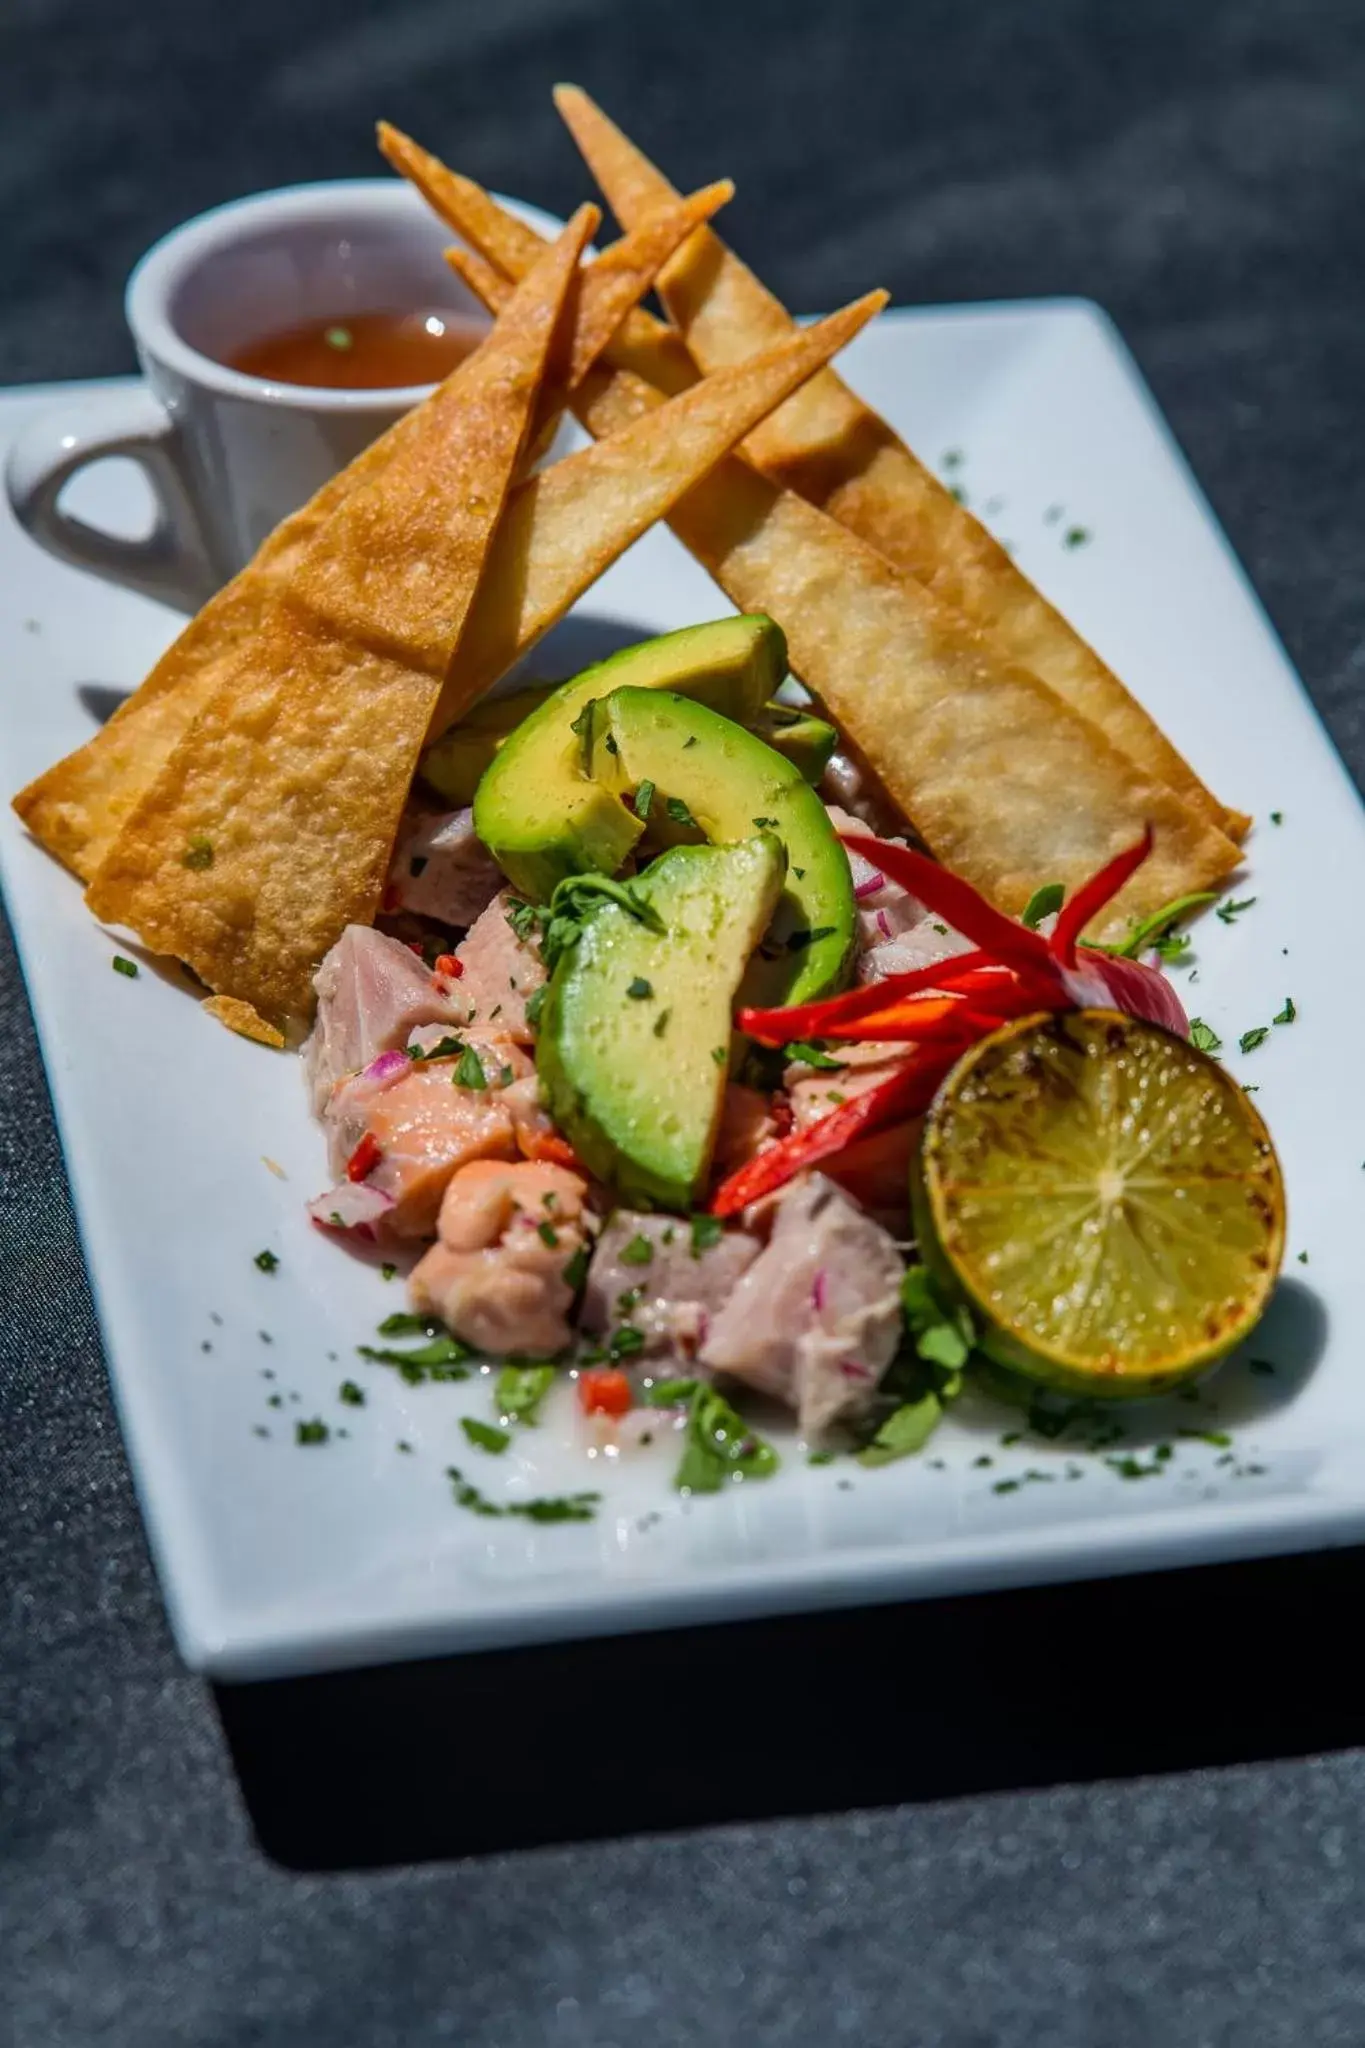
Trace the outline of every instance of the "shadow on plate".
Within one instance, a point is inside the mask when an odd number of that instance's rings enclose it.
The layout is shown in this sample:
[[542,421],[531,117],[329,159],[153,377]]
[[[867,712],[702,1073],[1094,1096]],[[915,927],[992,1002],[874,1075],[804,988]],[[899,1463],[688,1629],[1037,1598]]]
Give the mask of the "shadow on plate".
[[101,726],[105,725],[132,694],[130,690],[107,684],[93,681],[76,682],[75,692],[79,702],[95,723]]
[[571,678],[584,668],[654,635],[658,628],[635,621],[616,619],[585,612],[575,612],[560,620],[511,671],[504,688],[526,688],[538,682],[555,682]]
[[1349,1626],[1365,1588],[1365,1551],[1355,1550],[1018,1592],[546,1647],[217,1690],[218,1706],[257,1836],[268,1856],[295,1870],[334,1870],[463,1857],[572,1841],[1227,1765],[1357,1745],[1365,1740],[1365,1704]]

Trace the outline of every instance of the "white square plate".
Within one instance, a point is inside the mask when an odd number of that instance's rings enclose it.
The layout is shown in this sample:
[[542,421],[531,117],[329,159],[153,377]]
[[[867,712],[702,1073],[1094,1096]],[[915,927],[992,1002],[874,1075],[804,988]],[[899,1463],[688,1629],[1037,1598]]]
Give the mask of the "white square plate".
[[[1198,929],[1196,982],[1180,991],[1222,1036],[1237,1074],[1254,1085],[1282,1152],[1292,1202],[1289,1275],[1251,1349],[1274,1373],[1232,1360],[1200,1404],[1130,1421],[1117,1462],[1058,1443],[1000,1444],[1011,1417],[964,1404],[923,1457],[872,1472],[846,1460],[812,1469],[792,1446],[776,1479],[687,1502],[669,1490],[670,1458],[586,1462],[568,1400],[499,1460],[467,1446],[457,1417],[492,1411],[486,1381],[415,1388],[355,1355],[401,1292],[309,1228],[302,1205],[326,1180],[320,1135],[308,1118],[297,1064],[229,1036],[149,962],[135,981],[110,973],[114,943],[86,914],[77,888],[5,811],[0,851],[110,1356],[115,1392],[178,1641],[191,1666],[236,1679],[526,1641],[1150,1568],[1365,1537],[1365,1171],[1365,1128],[1356,1076],[1365,966],[1341,912],[1365,879],[1365,825],[1356,795],[1112,326],[1091,306],[1068,302],[886,315],[852,346],[840,367],[928,459],[946,467],[1038,582],[1103,652],[1221,795],[1256,814],[1240,917]],[[135,685],[176,628],[172,615],[54,563],[0,514],[0,782],[6,795],[88,735],[103,693]],[[719,593],[666,532],[652,532],[591,591],[581,613],[655,632],[719,613]],[[455,1461],[496,1498],[601,1486],[597,1520],[545,1527],[462,1512],[443,1475]],[[81,511],[123,531],[145,514],[137,475],[113,463],[84,480]],[[0,395],[0,440],[70,386]],[[1245,1057],[1237,1038],[1279,1011],[1292,995],[1299,1017]],[[333,1431],[325,1447],[298,1447],[295,1425],[320,1415]],[[336,1389],[349,1376],[364,1382],[366,1406],[342,1406]],[[281,1259],[270,1275],[253,1263],[263,1247]]]

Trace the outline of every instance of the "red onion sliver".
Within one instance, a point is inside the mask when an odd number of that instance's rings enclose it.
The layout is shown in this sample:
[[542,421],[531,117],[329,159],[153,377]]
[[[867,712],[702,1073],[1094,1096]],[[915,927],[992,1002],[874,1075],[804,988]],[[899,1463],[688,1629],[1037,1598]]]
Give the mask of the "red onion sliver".
[[389,1050],[379,1054],[363,1071],[363,1078],[370,1080],[380,1080],[407,1069],[410,1063],[409,1056],[404,1050]]
[[872,874],[854,887],[854,895],[856,900],[861,900],[882,890],[886,885],[885,876],[875,869]]
[[825,1270],[821,1268],[815,1273],[811,1290],[811,1305],[817,1314],[822,1312],[825,1306],[827,1293],[827,1278]]

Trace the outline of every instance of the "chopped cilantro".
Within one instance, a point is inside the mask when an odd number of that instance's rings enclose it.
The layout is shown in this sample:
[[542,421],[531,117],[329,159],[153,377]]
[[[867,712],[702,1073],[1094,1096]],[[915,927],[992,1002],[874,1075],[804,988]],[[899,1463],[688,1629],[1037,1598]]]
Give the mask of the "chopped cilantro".
[[616,1314],[624,1319],[629,1317],[643,1297],[644,1290],[642,1286],[637,1284],[624,1291],[616,1299]]
[[803,951],[820,941],[834,934],[835,927],[812,927],[793,931],[786,940],[787,950],[794,953]]
[[786,1045],[783,1054],[784,1060],[789,1063],[799,1063],[818,1071],[842,1071],[847,1063],[834,1058],[815,1044],[805,1041],[793,1041]]
[[472,1046],[465,1046],[453,1074],[453,1085],[472,1090],[484,1090],[487,1086],[487,1078],[480,1057]]
[[356,1406],[365,1405],[366,1396],[362,1388],[354,1380],[347,1379],[342,1382],[338,1389],[338,1397],[345,1405]]
[[697,739],[695,735],[691,735],[684,742],[683,751],[689,750],[697,744]]
[[530,943],[540,927],[543,917],[542,908],[520,899],[511,899],[506,910],[506,921],[519,941],[523,943]]
[[388,1347],[360,1346],[357,1353],[369,1362],[393,1366],[409,1386],[429,1382],[457,1381],[468,1377],[467,1361],[472,1354],[467,1346],[448,1334],[432,1338],[427,1344],[407,1350]]
[[450,1057],[455,1057],[463,1053],[465,1049],[464,1042],[457,1036],[448,1033],[427,1049],[418,1046],[410,1046],[406,1048],[408,1056],[413,1062],[436,1061]]
[[711,1056],[714,1062],[722,1068],[726,1065],[729,1057],[728,1048],[724,1046],[719,1046],[712,1049]]
[[833,1449],[826,1448],[808,1451],[806,1462],[808,1466],[821,1466],[829,1464],[835,1460],[837,1454]]
[[941,466],[946,469],[953,469],[961,466],[965,459],[963,452],[957,448],[953,448],[946,451],[941,458]]
[[680,1406],[691,1400],[701,1383],[697,1379],[677,1377],[654,1382],[645,1389],[644,1397],[645,1405],[660,1407]]
[[395,1311],[386,1316],[378,1326],[379,1334],[385,1336],[400,1336],[421,1335],[433,1338],[443,1334],[442,1324],[434,1317],[403,1311]]
[[1305,1249],[1296,1255],[1297,1262],[1306,1266],[1309,1262],[1309,1254]]
[[1269,813],[1270,822],[1278,826],[1283,823],[1283,812],[1276,810]]
[[456,1504],[482,1516],[492,1517],[519,1516],[540,1523],[593,1520],[601,1496],[597,1491],[584,1491],[557,1497],[541,1497],[498,1504],[487,1498],[453,1466],[446,1469]]
[[778,1456],[768,1443],[751,1431],[737,1411],[710,1384],[697,1384],[690,1397],[684,1451],[673,1483],[679,1491],[693,1493],[719,1491],[729,1482],[769,1477],[778,1468]]
[[653,1246],[650,1239],[642,1233],[637,1233],[629,1240],[620,1253],[620,1259],[623,1264],[634,1266],[642,1266],[650,1264],[653,1258]]
[[1297,1016],[1297,1010],[1292,998],[1286,997],[1283,1009],[1273,1017],[1272,1022],[1276,1025],[1285,1025],[1293,1023]]
[[584,706],[576,718],[571,722],[570,730],[580,738],[582,766],[585,772],[589,772],[591,767],[594,716],[597,704],[597,699],[591,699]]
[[550,1363],[523,1365],[505,1365],[499,1370],[494,1385],[495,1405],[504,1422],[511,1420],[530,1427],[537,1422],[540,1404],[556,1379],[556,1369]]
[[1261,1045],[1269,1035],[1269,1026],[1254,1027],[1241,1035],[1239,1039],[1239,1048],[1243,1054],[1247,1054]]
[[804,879],[806,870],[802,867],[794,865],[792,871],[797,879]]
[[606,752],[615,758],[619,753],[619,748],[614,736],[609,733],[606,738],[605,743]]
[[1022,913],[1022,922],[1028,929],[1036,929],[1044,918],[1055,914],[1061,909],[1065,894],[1064,885],[1058,881],[1041,885],[1033,891]]
[[671,1008],[664,1008],[658,1015],[653,1026],[652,1033],[656,1038],[662,1038],[671,1018]]
[[1091,531],[1087,528],[1079,525],[1073,525],[1067,529],[1063,537],[1063,545],[1069,550],[1074,550],[1088,544],[1092,537]]
[[116,955],[111,958],[112,970],[128,978],[137,978],[139,974],[139,966],[133,961],[123,956]]
[[1231,897],[1217,907],[1216,914],[1219,920],[1230,925],[1242,912],[1253,906],[1257,899],[1253,897],[1234,901]]
[[685,801],[677,797],[666,798],[665,807],[668,817],[679,826],[695,828],[697,823]]
[[380,1272],[382,1279],[387,1282],[392,1281],[396,1276],[398,1268],[393,1262],[386,1261],[381,1264]]
[[724,1226],[721,1219],[706,1212],[696,1212],[690,1218],[690,1249],[692,1257],[699,1258],[718,1243],[724,1234]]
[[559,1240],[552,1223],[545,1219],[541,1219],[536,1226],[537,1233],[543,1243],[548,1247],[553,1249],[558,1247]]
[[491,1454],[499,1455],[506,1451],[511,1440],[509,1432],[502,1428],[471,1417],[462,1417],[460,1424],[462,1431],[470,1443]]
[[1172,929],[1179,919],[1215,900],[1216,891],[1187,892],[1134,923],[1124,941],[1115,947],[1098,949],[1113,952],[1117,957],[1136,958],[1148,947],[1154,947],[1163,959],[1174,960],[1187,951],[1191,942],[1188,935],[1175,933]]
[[534,991],[525,1004],[525,1015],[527,1023],[533,1030],[538,1029],[541,1014],[547,994],[547,985],[543,984]]
[[181,856],[181,862],[184,867],[191,870],[206,870],[213,865],[215,856],[212,843],[205,835],[197,834],[191,836]]
[[880,1466],[921,1450],[942,1418],[943,1404],[937,1393],[927,1392],[917,1400],[900,1405],[883,1421],[872,1441],[859,1452],[859,1462],[866,1466]]
[[649,980],[641,976],[635,976],[629,984],[626,990],[626,996],[634,1000],[642,1000],[652,998],[654,992],[652,984]]
[[612,1363],[619,1363],[622,1359],[637,1355],[645,1348],[645,1334],[635,1326],[623,1323],[612,1333],[607,1346],[607,1354]]
[[580,1245],[562,1269],[561,1276],[565,1284],[575,1293],[581,1288],[586,1277],[589,1263],[589,1254],[586,1246]]
[[273,1251],[265,1249],[255,1254],[253,1262],[258,1269],[264,1273],[270,1274],[277,1270],[281,1261]]
[[514,1073],[512,1066],[504,1064],[499,1070],[498,1079],[498,1087],[505,1088],[513,1083]]
[[298,1445],[315,1445],[328,1443],[330,1433],[327,1425],[319,1417],[311,1420],[300,1420],[296,1421],[295,1438]]
[[756,829],[760,831],[770,829],[775,830],[779,829],[779,820],[765,816],[755,816],[752,821]]
[[648,821],[655,793],[655,783],[647,778],[639,782],[635,795],[635,809],[637,817],[642,821]]
[[1211,1055],[1216,1055],[1222,1048],[1222,1041],[1209,1025],[1199,1017],[1190,1020],[1190,1042],[1196,1049]]

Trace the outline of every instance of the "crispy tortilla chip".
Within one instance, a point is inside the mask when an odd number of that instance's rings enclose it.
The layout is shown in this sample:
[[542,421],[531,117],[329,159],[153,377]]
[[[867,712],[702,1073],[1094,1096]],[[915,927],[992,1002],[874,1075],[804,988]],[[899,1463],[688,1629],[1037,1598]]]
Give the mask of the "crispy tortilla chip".
[[[398,130],[381,121],[378,128],[379,146],[392,165],[412,182],[443,221],[507,279],[519,282],[545,245],[540,233],[507,211],[479,184],[453,171]],[[685,345],[667,325],[637,308],[627,314],[605,352],[614,366],[629,369],[671,396],[697,383],[699,373]],[[670,203],[677,204],[678,195],[670,192]]]
[[[1123,933],[1130,918],[1147,914],[1181,894],[1213,887],[1237,866],[1241,853],[1228,837],[1193,812],[1163,783],[1144,774],[1095,727],[1031,673],[1004,660],[999,647],[832,517],[737,459],[729,459],[686,495],[668,518],[672,528],[742,611],[765,610],[783,623],[793,671],[852,735],[878,778],[935,855],[1007,911],[1019,914],[1040,882],[1061,881],[1069,893],[1152,823],[1155,851],[1116,901],[1097,936]],[[637,378],[597,369],[585,382],[577,410],[591,432],[615,435],[661,399]]]
[[372,918],[430,714],[465,620],[532,420],[546,362],[583,247],[601,217],[590,207],[581,210],[527,278],[487,339],[413,416],[420,422],[375,480],[348,494],[260,618],[255,632],[124,827],[87,893],[96,915],[132,928],[152,948],[184,959],[215,992],[238,998],[279,1026],[309,1010],[315,966],[346,924]]
[[[827,510],[993,638],[1008,659],[1030,669],[1094,723],[1149,776],[1164,781],[1207,820],[1240,834],[1250,821],[1220,805],[1121,682],[1032,584],[988,532],[912,454],[881,418],[862,403],[832,370],[811,381],[752,435],[744,452],[773,478]],[[766,346],[795,325],[784,307],[713,232],[701,227],[661,274],[660,292],[699,366],[707,372]],[[677,196],[668,181],[580,89],[563,85],[554,92],[558,109],[619,220],[626,227]]]
[[273,1049],[282,1049],[286,1042],[284,1034],[261,1017],[250,1004],[233,997],[220,995],[203,999],[200,1008],[235,1033]]
[[709,378],[624,425],[621,433],[567,458],[520,485],[510,501],[482,584],[432,720],[432,737],[437,737],[532,645],[640,534],[657,520],[750,430],[750,425],[857,333],[885,303],[886,294],[875,292],[763,355]]
[[376,477],[407,440],[416,414],[407,414],[269,535],[251,562],[201,609],[167,650],[139,688],[90,741],[46,771],[13,799],[14,807],[37,839],[83,880],[91,880],[138,801],[151,786],[196,715],[236,664],[271,598],[349,490]]

